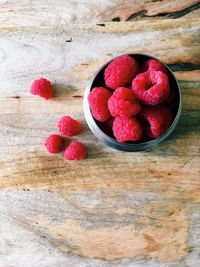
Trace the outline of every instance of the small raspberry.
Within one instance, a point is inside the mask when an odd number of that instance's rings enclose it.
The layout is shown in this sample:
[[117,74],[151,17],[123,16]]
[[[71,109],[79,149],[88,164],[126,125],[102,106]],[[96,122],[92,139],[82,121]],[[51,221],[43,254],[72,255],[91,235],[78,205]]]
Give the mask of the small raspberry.
[[80,160],[86,158],[87,154],[86,150],[85,145],[80,142],[76,141],[72,141],[68,147],[66,149],[64,153],[64,155],[65,159],[72,160]]
[[139,140],[142,137],[143,131],[141,123],[135,118],[121,117],[117,117],[114,119],[113,126],[113,132],[118,142],[135,141]]
[[54,154],[61,152],[63,149],[64,144],[64,140],[63,137],[60,136],[55,134],[53,134],[49,136],[45,141],[45,145],[48,152]]
[[110,98],[111,94],[108,90],[103,87],[96,87],[94,88],[93,88],[88,97],[88,99],[91,111],[94,118],[99,121],[103,122],[109,119],[110,117],[110,113],[108,109],[108,99]]
[[139,68],[137,63],[136,60],[131,57],[127,55],[126,55],[115,58],[110,64],[109,64],[105,70],[104,74],[104,78],[106,86],[109,88],[113,89],[113,90],[119,87],[126,86],[131,83],[132,79],[136,76],[139,71]]
[[167,71],[164,65],[160,62],[156,60],[152,59],[151,59],[147,61],[146,61],[141,68],[141,72],[156,71],[161,71],[167,74]]
[[113,95],[109,98],[108,103],[108,107],[112,116],[114,117],[119,116],[125,116],[130,117],[137,114],[141,109],[140,105],[138,101],[131,90],[128,88],[123,87],[119,87],[114,91]]
[[39,78],[41,79],[34,80],[31,86],[30,93],[35,95],[39,95],[41,97],[45,98],[47,100],[53,97],[53,89],[52,85],[50,81],[44,78]]
[[154,107],[144,107],[140,114],[141,121],[143,122],[144,130],[146,134],[146,135],[152,138],[156,138],[158,137],[166,131],[169,127],[172,121],[172,115],[170,110],[164,106],[156,106]]
[[134,93],[143,104],[152,105],[156,105],[162,103],[168,98],[169,92],[169,85],[168,78],[166,74],[160,71],[150,71],[148,72],[140,73],[132,82],[132,89]]
[[58,129],[60,133],[66,136],[72,136],[80,134],[81,128],[81,127],[80,123],[76,120],[75,120],[69,116],[63,116],[58,123]]

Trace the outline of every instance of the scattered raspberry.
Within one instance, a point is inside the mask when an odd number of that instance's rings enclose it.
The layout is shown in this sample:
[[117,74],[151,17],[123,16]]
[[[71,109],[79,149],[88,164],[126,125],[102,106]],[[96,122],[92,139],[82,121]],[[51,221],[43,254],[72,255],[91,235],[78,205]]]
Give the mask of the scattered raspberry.
[[169,86],[168,79],[167,75],[160,71],[150,71],[148,72],[140,73],[132,82],[132,89],[134,93],[143,104],[152,105],[156,105],[162,103],[168,98],[169,92]]
[[167,71],[164,65],[160,62],[156,60],[152,59],[151,59],[147,61],[146,61],[141,68],[141,72],[156,71],[161,71],[167,74]]
[[110,64],[109,64],[105,70],[104,74],[104,78],[106,86],[114,90],[116,88],[128,85],[137,74],[139,72],[139,68],[137,63],[136,60],[131,57],[127,55],[126,55],[115,58]]
[[164,106],[158,106],[154,107],[144,107],[140,114],[142,122],[143,122],[144,128],[146,135],[152,138],[156,138],[158,137],[166,131],[169,127],[172,121],[172,115],[170,110]]
[[68,147],[66,149],[64,153],[64,155],[65,159],[72,160],[80,160],[86,158],[87,154],[86,150],[85,145],[80,142],[76,141],[72,141]]
[[50,81],[44,78],[39,78],[41,79],[34,80],[31,86],[30,93],[35,95],[39,95],[41,97],[45,98],[47,100],[53,97],[53,89],[52,85]]
[[45,141],[45,145],[48,152],[54,154],[61,152],[63,149],[64,144],[64,140],[63,137],[60,136],[55,134],[53,134],[49,136]]
[[80,123],[76,120],[75,120],[69,116],[63,116],[58,123],[58,128],[60,133],[66,136],[72,136],[80,134],[81,128],[81,127]]
[[130,117],[137,114],[141,109],[140,105],[138,101],[131,90],[128,88],[123,87],[119,87],[114,91],[113,95],[109,98],[108,103],[108,107],[112,116],[114,117],[119,116],[125,116]]
[[90,93],[88,99],[91,111],[95,119],[99,121],[103,122],[109,119],[110,117],[110,113],[108,109],[108,99],[110,98],[111,94],[108,90],[103,87],[95,87]]
[[143,131],[141,123],[135,118],[121,117],[117,117],[114,119],[113,126],[113,132],[118,142],[135,141],[139,140],[142,136]]

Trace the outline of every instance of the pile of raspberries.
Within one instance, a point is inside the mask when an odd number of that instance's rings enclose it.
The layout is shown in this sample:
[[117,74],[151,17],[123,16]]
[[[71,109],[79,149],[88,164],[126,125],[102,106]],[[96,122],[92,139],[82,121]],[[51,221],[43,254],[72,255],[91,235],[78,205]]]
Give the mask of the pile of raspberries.
[[88,99],[90,108],[93,116],[104,131],[106,133],[115,138],[119,142],[136,141],[157,138],[167,130],[171,124],[173,118],[171,110],[169,109],[174,97],[173,93],[169,86],[167,71],[163,64],[156,60],[152,59],[148,60],[141,66],[139,66],[137,61],[129,55],[124,55],[116,58],[107,66],[104,72],[104,82],[102,82],[102,86],[93,88],[89,94]]
[[[45,146],[48,152],[52,154],[56,154],[59,153],[64,150],[64,158],[68,160],[79,160],[84,159],[87,155],[86,148],[84,144],[80,142],[75,140],[71,142],[68,146],[65,146],[66,141],[64,137],[69,137],[77,135],[79,135],[81,131],[81,127],[80,123],[76,120],[69,116],[63,116],[59,121],[57,126],[58,130],[61,135],[55,134],[51,134],[45,141]],[[47,100],[53,97],[53,87],[50,81],[44,78],[40,78],[40,79],[35,80],[32,84],[30,91],[31,94],[40,96],[41,97]]]

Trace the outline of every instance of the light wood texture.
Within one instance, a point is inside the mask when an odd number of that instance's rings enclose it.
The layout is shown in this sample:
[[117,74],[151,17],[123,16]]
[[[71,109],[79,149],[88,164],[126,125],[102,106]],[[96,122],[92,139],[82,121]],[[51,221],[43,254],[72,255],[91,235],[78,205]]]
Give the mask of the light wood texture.
[[[113,266],[140,267],[164,267],[168,266],[185,267],[198,267],[200,260],[200,160],[199,156],[200,148],[200,60],[199,53],[200,19],[161,20],[95,25],[77,25],[66,27],[46,27],[34,28],[0,27],[0,209],[0,267],[45,267],[88,266],[109,267]],[[183,111],[181,119],[173,135],[161,145],[149,151],[137,153],[122,153],[107,148],[95,138],[86,125],[82,109],[82,98],[87,81],[102,64],[115,56],[127,52],[145,52],[158,57],[172,67],[180,83],[183,99]],[[84,129],[79,138],[87,145],[89,157],[85,160],[78,162],[66,162],[62,156],[51,156],[46,153],[43,144],[45,137],[56,131],[57,120],[64,114],[69,114],[81,121]],[[46,101],[29,94],[28,90],[33,79],[43,75],[53,81],[56,90],[54,99]]]
[[154,20],[152,19],[177,18],[183,17],[188,18],[200,17],[200,4],[199,0],[152,0],[95,0],[96,1],[90,0],[85,1],[79,0],[49,0],[51,1],[41,0],[34,1],[28,0],[13,1],[0,0],[0,25],[15,26],[48,26],[52,25],[56,26],[65,25],[69,23],[82,23],[118,21],[125,21],[147,19]]

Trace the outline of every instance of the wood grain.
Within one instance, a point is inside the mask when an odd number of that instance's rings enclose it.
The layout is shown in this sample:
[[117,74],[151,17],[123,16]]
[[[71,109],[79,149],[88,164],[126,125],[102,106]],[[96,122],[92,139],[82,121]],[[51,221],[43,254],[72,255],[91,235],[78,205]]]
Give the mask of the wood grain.
[[[112,266],[149,267],[184,266],[199,267],[200,229],[200,160],[199,156],[200,148],[200,60],[199,53],[200,19],[191,18],[190,20],[178,19],[111,23],[80,25],[73,25],[62,27],[10,27],[4,26],[0,28],[0,189],[0,267],[44,267],[89,266],[108,267]],[[130,153],[117,152],[106,147],[97,140],[89,130],[83,117],[82,104],[84,89],[88,81],[99,67],[114,56],[128,52],[145,52],[158,57],[171,67],[179,81],[183,97],[183,111],[181,119],[173,135],[167,141],[155,148],[146,152]],[[81,121],[84,129],[80,139],[88,146],[89,158],[78,163],[65,161],[61,155],[49,157],[44,148],[43,143],[46,136],[56,131],[57,120],[64,114],[69,114]],[[55,96],[52,100],[46,101],[30,95],[28,91],[32,80],[42,75],[54,82]]]
[[169,18],[179,18],[184,16],[187,18],[194,17],[198,18],[200,14],[199,8],[200,4],[199,0],[183,0],[185,1],[177,0],[139,0],[135,1],[131,0],[98,0],[94,1],[90,0],[85,1],[77,0],[72,0],[64,1],[66,0],[48,1],[48,2],[44,0],[36,1],[27,0],[13,1],[0,0],[0,25],[15,26],[61,26],[66,25],[69,23],[82,23],[118,21],[124,21],[149,19],[151,20]]

